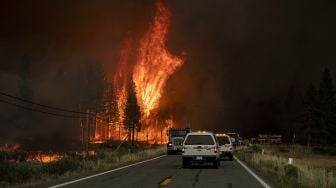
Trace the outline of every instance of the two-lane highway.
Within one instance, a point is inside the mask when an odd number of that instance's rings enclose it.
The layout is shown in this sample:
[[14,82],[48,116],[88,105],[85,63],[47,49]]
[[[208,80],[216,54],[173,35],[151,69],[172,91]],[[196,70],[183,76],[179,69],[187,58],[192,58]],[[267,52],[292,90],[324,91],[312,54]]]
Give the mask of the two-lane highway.
[[213,169],[210,167],[196,167],[188,169],[181,169],[181,156],[166,156],[140,164],[114,171],[72,183],[66,183],[61,186],[64,187],[84,188],[105,187],[114,187],[137,188],[143,187],[146,188],[169,187],[183,188],[186,187],[209,187],[213,188],[217,187],[226,188],[261,188],[266,186],[263,185],[236,161],[222,161],[220,169]]

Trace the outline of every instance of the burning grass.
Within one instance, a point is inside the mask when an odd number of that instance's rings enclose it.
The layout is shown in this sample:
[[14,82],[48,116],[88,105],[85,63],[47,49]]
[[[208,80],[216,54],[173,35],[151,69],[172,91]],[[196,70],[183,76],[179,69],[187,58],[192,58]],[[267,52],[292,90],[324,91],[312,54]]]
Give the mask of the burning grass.
[[116,151],[109,148],[100,149],[92,155],[81,155],[78,153],[73,153],[62,157],[61,159],[46,163],[34,161],[15,161],[15,162],[2,159],[0,161],[0,187],[20,186],[32,186],[50,181],[59,180],[66,178],[76,177],[90,174],[96,172],[114,168],[161,155],[165,153],[165,147],[161,146],[156,146],[139,144],[135,147],[129,147],[126,145],[120,148]]
[[[236,156],[254,168],[258,169],[262,174],[272,177],[279,187],[336,187],[336,156],[316,154],[313,149],[302,146],[287,146],[282,145],[278,146],[255,146],[243,147],[236,150]],[[293,158],[294,163],[291,165],[288,164],[288,159],[289,157]],[[264,154],[262,154],[262,150],[264,150]]]

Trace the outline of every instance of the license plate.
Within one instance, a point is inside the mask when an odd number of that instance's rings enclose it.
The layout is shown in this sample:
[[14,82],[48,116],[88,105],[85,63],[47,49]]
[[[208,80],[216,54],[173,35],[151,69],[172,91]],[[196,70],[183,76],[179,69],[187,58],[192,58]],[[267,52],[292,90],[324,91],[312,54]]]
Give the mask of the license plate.
[[204,158],[201,156],[196,156],[196,160],[202,160]]

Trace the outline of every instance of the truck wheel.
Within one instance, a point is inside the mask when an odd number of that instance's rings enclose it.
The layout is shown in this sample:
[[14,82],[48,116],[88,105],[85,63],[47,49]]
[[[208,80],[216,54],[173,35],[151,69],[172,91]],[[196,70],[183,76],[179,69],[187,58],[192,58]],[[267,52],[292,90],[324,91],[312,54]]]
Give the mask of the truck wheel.
[[233,161],[233,155],[232,153],[229,157],[229,160],[232,161]]
[[213,168],[218,169],[220,165],[220,160],[215,159],[213,162]]
[[182,162],[182,168],[188,168],[189,164],[188,165],[189,161],[185,159],[183,159]]

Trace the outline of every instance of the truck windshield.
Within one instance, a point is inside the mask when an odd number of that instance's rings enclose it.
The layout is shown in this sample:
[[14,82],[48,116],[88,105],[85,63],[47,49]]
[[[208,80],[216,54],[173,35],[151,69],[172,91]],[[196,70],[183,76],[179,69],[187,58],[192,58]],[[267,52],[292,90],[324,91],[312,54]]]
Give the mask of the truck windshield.
[[221,136],[217,137],[217,138],[220,145],[230,144],[230,140],[229,139],[227,136]]
[[212,135],[189,135],[186,140],[185,143],[185,145],[214,145],[214,141],[212,137],[210,136]]

